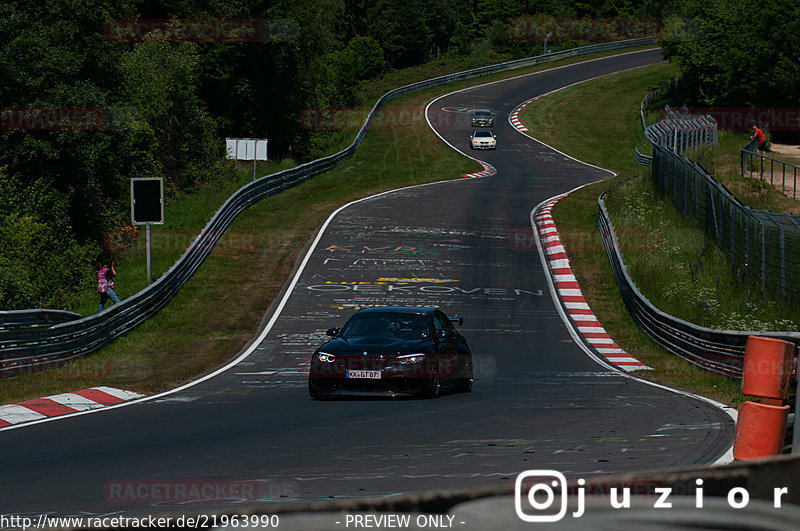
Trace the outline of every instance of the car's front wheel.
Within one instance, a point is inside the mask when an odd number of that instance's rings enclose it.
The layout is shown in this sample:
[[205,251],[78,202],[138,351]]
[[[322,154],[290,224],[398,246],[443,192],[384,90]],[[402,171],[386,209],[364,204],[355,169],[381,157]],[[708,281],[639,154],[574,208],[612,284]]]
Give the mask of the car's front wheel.
[[441,393],[441,386],[439,376],[436,372],[430,379],[425,395],[429,398],[438,398]]
[[473,384],[473,370],[472,361],[471,357],[467,357],[463,373],[464,375],[457,388],[459,392],[471,392]]

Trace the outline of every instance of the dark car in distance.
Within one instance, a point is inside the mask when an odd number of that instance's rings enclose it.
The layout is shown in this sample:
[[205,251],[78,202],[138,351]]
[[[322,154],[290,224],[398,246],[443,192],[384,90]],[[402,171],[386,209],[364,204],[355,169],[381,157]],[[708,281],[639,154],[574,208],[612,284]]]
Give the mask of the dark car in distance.
[[471,392],[473,380],[472,354],[466,340],[454,327],[453,322],[461,324],[463,319],[449,319],[438,309],[410,307],[378,307],[359,310],[342,327],[329,329],[326,334],[332,338],[314,352],[310,365],[308,384],[311,398],[322,399],[342,395],[426,396],[438,397],[443,390]]
[[486,109],[476,109],[473,113],[471,121],[471,125],[474,127],[493,127],[494,119],[494,115],[490,110]]

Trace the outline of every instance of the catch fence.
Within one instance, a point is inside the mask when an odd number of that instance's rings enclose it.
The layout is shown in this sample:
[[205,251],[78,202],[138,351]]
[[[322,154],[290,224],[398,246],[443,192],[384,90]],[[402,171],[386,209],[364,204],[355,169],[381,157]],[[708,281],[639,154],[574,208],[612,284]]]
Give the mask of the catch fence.
[[654,146],[653,169],[653,178],[659,190],[671,199],[673,203],[683,214],[699,221],[703,224],[708,235],[729,257],[734,274],[740,274],[755,279],[759,284],[762,291],[777,294],[784,299],[800,302],[800,218],[794,215],[754,209],[742,204],[736,197],[699,165],[661,146]]

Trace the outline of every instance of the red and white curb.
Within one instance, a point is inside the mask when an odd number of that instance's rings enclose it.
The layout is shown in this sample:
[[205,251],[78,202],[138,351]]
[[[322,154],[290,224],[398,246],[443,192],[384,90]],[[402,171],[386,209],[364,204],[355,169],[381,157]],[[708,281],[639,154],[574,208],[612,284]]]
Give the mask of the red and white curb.
[[22,423],[78,412],[97,409],[117,404],[145,396],[134,392],[102,386],[69,393],[59,394],[8,405],[0,406],[0,428]]
[[519,115],[524,108],[531,103],[556,92],[568,87],[562,87],[537,96],[526,101],[513,110],[509,116],[510,123],[519,131],[525,133],[529,132],[529,129],[520,121]]
[[515,128],[521,132],[526,133],[530,130],[520,121],[519,115],[524,108],[531,103],[557,91],[555,90],[540,95],[530,99],[524,102],[512,111],[509,117],[509,121]]
[[477,161],[483,166],[484,170],[480,172],[473,173],[467,174],[462,174],[462,177],[467,178],[485,177],[488,176],[495,175],[497,172],[495,168],[489,164],[482,161]]
[[527,132],[530,130],[520,121],[519,116],[520,112],[530,103],[536,99],[538,99],[538,97],[529,100],[523,103],[512,112],[509,117],[510,123],[518,130],[522,132]]
[[558,200],[567,194],[563,194],[552,199],[541,205],[534,216],[543,252],[553,277],[556,291],[577,330],[585,340],[590,345],[608,362],[626,371],[642,370],[651,368],[632,357],[616,344],[593,313],[583,296],[576,278],[569,264],[569,259],[561,241],[551,213],[552,208]]

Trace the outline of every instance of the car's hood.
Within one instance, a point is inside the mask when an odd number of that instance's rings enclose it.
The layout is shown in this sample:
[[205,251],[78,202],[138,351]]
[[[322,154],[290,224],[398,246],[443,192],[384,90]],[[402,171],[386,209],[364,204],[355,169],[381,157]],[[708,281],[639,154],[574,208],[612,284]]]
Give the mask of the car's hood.
[[319,350],[333,354],[354,354],[363,355],[365,351],[369,355],[401,354],[427,352],[430,348],[431,344],[431,340],[427,339],[407,339],[387,337],[351,337],[349,338],[336,338],[324,344]]

